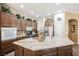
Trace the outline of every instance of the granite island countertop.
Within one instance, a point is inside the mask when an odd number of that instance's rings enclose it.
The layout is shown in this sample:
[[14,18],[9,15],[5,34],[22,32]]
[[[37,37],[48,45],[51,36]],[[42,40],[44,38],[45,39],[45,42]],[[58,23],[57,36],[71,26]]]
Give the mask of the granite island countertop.
[[54,36],[56,37],[52,37],[51,40],[48,36],[43,42],[38,41],[38,39],[30,38],[28,38],[14,42],[12,42],[16,45],[18,45],[24,48],[25,48],[35,51],[44,49],[53,48],[64,46],[69,45],[73,45],[74,43],[69,39],[65,37],[60,37]]

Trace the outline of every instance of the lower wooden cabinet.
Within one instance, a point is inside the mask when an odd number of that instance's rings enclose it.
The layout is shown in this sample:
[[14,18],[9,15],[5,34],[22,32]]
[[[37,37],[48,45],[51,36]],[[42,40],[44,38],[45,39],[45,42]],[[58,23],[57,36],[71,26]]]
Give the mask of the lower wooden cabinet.
[[23,56],[23,48],[21,46],[17,46],[16,44],[15,48],[17,48],[15,50],[16,54],[15,55],[19,56]]
[[58,48],[58,56],[72,56],[73,52],[72,54],[72,46],[70,44],[69,46],[65,46],[61,47]]
[[1,41],[1,55],[4,55],[11,52],[12,51],[14,51],[14,47],[15,49],[13,42],[17,40],[14,39],[10,39],[12,40]]
[[52,52],[54,53],[50,53],[42,56],[57,56],[57,52]]
[[21,47],[22,46],[15,45],[15,55],[18,56],[72,56],[72,47],[74,46],[70,45],[61,47],[53,48],[45,49],[41,50],[33,51],[29,49]]
[[73,55],[72,50],[73,49],[68,49],[68,51],[67,49],[65,53],[67,53],[64,55],[68,56],[72,56]]
[[46,49],[35,51],[35,55],[40,56],[50,55],[54,56],[52,55],[57,55],[57,48],[48,48],[50,49]]
[[13,51],[14,51],[14,47],[13,46],[11,47],[6,48],[8,49],[1,50],[1,55],[4,55]]

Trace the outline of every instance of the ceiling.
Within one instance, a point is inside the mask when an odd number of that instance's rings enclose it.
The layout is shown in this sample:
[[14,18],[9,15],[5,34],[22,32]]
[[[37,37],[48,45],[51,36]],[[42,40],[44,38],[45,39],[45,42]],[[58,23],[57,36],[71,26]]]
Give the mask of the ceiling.
[[8,6],[16,10],[17,11],[21,12],[22,13],[26,16],[38,17],[47,16],[52,16],[57,13],[60,12],[66,11],[71,12],[79,13],[79,3],[61,3],[63,4],[59,3],[61,4],[57,3],[7,3]]

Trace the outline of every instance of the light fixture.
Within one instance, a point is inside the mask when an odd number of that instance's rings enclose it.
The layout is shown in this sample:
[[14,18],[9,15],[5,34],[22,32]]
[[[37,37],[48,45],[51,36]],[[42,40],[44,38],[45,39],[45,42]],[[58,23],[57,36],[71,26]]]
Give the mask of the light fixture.
[[49,16],[50,14],[48,11],[47,15]]
[[19,6],[22,8],[24,8],[24,5],[22,4]]

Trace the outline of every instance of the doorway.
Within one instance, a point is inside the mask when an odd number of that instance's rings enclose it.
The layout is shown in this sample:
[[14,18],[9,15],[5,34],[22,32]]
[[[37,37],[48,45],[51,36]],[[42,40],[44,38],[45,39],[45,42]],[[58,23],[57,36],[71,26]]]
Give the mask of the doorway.
[[68,35],[71,40],[75,43],[79,42],[78,41],[78,21],[74,19],[70,19],[68,23],[69,23],[69,30]]

